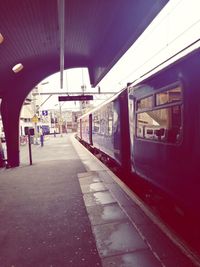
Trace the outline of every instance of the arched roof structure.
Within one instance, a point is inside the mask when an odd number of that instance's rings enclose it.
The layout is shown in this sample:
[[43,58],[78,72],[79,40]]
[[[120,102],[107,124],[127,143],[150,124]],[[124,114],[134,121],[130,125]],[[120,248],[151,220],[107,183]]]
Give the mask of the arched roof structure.
[[[7,142],[8,152],[8,159],[11,166],[19,166],[18,125],[20,110],[24,100],[28,94],[36,84],[46,77],[60,70],[60,46],[59,21],[60,11],[58,7],[59,0],[7,0],[5,1],[0,1],[0,33],[4,37],[4,41],[0,45],[0,96],[2,99],[2,115]],[[99,82],[133,43],[150,23],[168,1],[168,0],[85,0],[65,0],[64,41],[64,68],[81,67],[88,67],[91,84],[95,87]],[[22,63],[24,67],[22,71],[18,73],[13,73],[12,68],[16,63]]]

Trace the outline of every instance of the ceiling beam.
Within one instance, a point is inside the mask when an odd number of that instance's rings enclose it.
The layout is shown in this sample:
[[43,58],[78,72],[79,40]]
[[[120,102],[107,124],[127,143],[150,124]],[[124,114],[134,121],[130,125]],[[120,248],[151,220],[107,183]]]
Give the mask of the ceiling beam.
[[[81,95],[84,93],[82,92],[78,91],[80,92],[69,92],[71,93],[67,92],[48,92],[36,93],[32,93],[32,95],[67,95],[65,96],[70,95],[77,95],[77,94]],[[94,95],[98,94],[99,95],[109,94],[112,95],[118,92],[112,92],[106,91],[108,92],[100,92],[102,93],[96,92],[85,92],[85,93]]]
[[64,28],[65,22],[65,0],[58,0],[58,17],[59,25],[60,43],[60,88],[63,89],[63,82],[64,64],[64,46],[65,48],[64,40],[64,36],[65,26]]

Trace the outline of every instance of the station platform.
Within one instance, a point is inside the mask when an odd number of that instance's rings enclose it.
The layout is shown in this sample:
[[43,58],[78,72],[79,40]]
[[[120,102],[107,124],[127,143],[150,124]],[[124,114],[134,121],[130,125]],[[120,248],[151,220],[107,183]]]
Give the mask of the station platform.
[[76,140],[73,134],[69,134],[61,136],[50,137],[45,141],[43,147],[32,145],[33,165],[28,166],[28,146],[21,147],[21,157],[22,163],[21,167],[10,169],[0,169],[0,267],[94,267],[98,266],[107,267],[185,267],[200,266],[198,258],[187,248],[168,230],[164,224],[154,217],[145,205],[108,169]]

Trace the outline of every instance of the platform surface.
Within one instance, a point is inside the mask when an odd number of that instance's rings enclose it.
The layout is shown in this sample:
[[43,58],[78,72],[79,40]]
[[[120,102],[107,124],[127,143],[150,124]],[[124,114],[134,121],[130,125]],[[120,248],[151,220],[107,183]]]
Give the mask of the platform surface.
[[158,267],[162,266],[171,267],[187,267],[198,266],[182,253],[180,249],[159,229],[145,213],[137,202],[127,194],[116,180],[114,175],[97,160],[69,134],[62,137],[50,137],[45,140],[44,147],[32,145],[33,165],[28,166],[28,147],[21,147],[21,167],[10,169],[0,169],[0,267],[29,267],[33,266],[42,267],[91,267],[99,266],[108,267]]

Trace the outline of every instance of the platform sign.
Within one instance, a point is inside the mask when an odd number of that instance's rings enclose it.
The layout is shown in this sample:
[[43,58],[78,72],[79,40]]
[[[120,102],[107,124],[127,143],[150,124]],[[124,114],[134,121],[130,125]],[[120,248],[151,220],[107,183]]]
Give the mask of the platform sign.
[[47,110],[43,110],[42,113],[43,116],[47,116],[48,115],[48,111]]
[[59,96],[58,99],[60,101],[84,101],[93,100],[93,95],[77,95],[75,96]]
[[38,123],[38,119],[37,115],[34,115],[32,118],[32,122],[34,123]]

